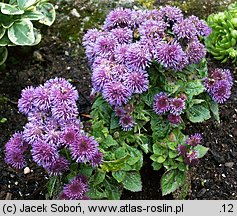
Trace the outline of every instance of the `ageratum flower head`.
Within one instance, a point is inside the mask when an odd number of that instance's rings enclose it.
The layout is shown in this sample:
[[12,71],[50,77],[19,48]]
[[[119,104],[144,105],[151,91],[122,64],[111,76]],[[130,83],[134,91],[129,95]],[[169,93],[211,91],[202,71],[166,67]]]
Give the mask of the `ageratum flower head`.
[[194,147],[200,144],[201,144],[202,140],[202,135],[198,133],[195,134],[190,136],[189,137],[186,141],[187,144]]
[[83,176],[78,176],[73,179],[67,184],[65,185],[62,193],[60,197],[60,199],[71,200],[81,200],[85,197],[85,193],[89,190],[87,183],[87,179]]
[[233,79],[231,75],[230,70],[226,69],[221,69],[217,68],[209,71],[209,75],[204,81],[204,85],[207,91],[215,102],[219,103],[223,103],[227,100],[228,100],[231,94],[231,89],[233,85]]
[[[14,168],[20,169],[27,165],[24,156],[25,152],[29,148],[34,162],[46,169],[49,175],[61,175],[69,169],[69,161],[61,155],[62,150],[64,147],[66,151],[71,150],[73,158],[79,163],[89,163],[93,166],[96,166],[102,162],[102,154],[99,150],[97,142],[93,138],[86,135],[78,118],[79,113],[77,107],[76,102],[79,98],[78,93],[75,88],[66,80],[62,78],[55,78],[47,81],[38,87],[28,87],[22,91],[22,96],[19,100],[18,105],[20,111],[27,115],[28,121],[24,127],[22,132],[16,132],[5,146],[5,162]],[[88,141],[88,145],[86,145],[86,141]]]
[[160,92],[160,93],[154,96],[154,99],[153,108],[156,114],[163,114],[170,110],[170,106],[169,99],[168,95],[164,92]]

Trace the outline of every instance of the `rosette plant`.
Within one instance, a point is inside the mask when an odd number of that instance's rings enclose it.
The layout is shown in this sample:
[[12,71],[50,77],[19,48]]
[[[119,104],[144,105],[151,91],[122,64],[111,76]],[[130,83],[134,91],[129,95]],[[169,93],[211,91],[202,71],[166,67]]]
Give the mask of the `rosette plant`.
[[175,191],[178,187],[186,188],[185,185],[190,167],[197,165],[208,149],[203,146],[202,134],[185,135],[186,123],[189,121],[193,123],[202,122],[209,119],[213,116],[219,121],[218,103],[224,103],[229,97],[233,83],[229,70],[215,69],[208,70],[205,57],[206,51],[205,46],[200,42],[210,34],[211,30],[204,21],[192,16],[185,18],[180,10],[176,7],[166,6],[159,9],[149,10],[135,10],[120,8],[111,11],[107,16],[104,24],[101,29],[91,29],[85,34],[83,42],[92,72],[92,95],[95,99],[92,108],[91,132],[99,144],[105,160],[97,169],[96,173],[91,176],[89,196],[94,199],[119,199],[124,188],[133,192],[142,190],[140,170],[143,165],[143,154],[149,154],[154,170],[161,170],[163,174],[161,181],[162,194],[165,195]]
[[208,20],[207,18],[208,25],[212,28],[212,32],[205,40],[207,51],[211,53],[215,59],[219,60],[223,63],[227,62],[227,60],[232,60],[232,63],[236,63],[237,57],[237,3],[235,3],[230,5],[226,11],[213,14],[209,15]]
[[30,46],[37,45],[41,40],[41,35],[39,31],[34,27],[32,22],[37,21],[45,25],[51,26],[54,21],[56,16],[54,6],[46,0],[11,0],[7,1],[1,1],[0,4],[0,65],[6,61],[8,53],[7,46],[14,46],[18,45],[23,46]]

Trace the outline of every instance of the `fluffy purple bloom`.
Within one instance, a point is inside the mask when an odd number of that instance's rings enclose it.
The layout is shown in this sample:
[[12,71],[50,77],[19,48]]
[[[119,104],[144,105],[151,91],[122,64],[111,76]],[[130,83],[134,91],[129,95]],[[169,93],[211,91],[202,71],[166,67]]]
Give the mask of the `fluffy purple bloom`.
[[137,42],[130,45],[127,51],[126,56],[126,64],[130,69],[134,70],[138,70],[142,69],[143,70],[150,65],[152,57],[152,55],[149,51],[149,49],[147,46],[141,45],[141,44]]
[[131,15],[132,11],[130,9],[118,8],[116,9],[115,9],[108,14],[105,21],[104,28],[107,30],[109,30],[116,27],[125,27],[129,26],[129,25],[131,21]]
[[96,41],[94,47],[94,51],[98,57],[99,56],[106,58],[111,59],[113,58],[114,50],[116,44],[116,40],[112,37],[108,35],[100,36]]
[[124,131],[128,131],[132,130],[133,127],[135,123],[133,117],[130,115],[126,114],[126,115],[121,116],[119,121],[119,125],[121,126]]
[[230,97],[231,93],[231,88],[229,82],[226,80],[222,80],[220,81],[214,86],[212,90],[212,94],[211,94],[214,101],[221,104],[225,102]]
[[156,41],[156,42],[162,40],[162,39],[164,36],[165,31],[167,27],[167,24],[163,21],[148,20],[144,22],[140,25],[140,26],[138,30],[140,34],[141,37],[149,38]]
[[149,85],[148,74],[144,71],[131,71],[128,75],[126,81],[125,80],[126,86],[134,92],[132,93],[136,93],[140,94],[148,90]]
[[115,111],[115,115],[119,117],[123,116],[126,112],[123,107],[120,106],[116,106],[114,110]]
[[199,161],[198,156],[198,155],[197,151],[193,150],[191,150],[191,151],[187,153],[184,159],[184,162],[189,165],[193,166],[197,165]]
[[176,42],[174,42],[170,44],[166,43],[167,44],[161,44],[157,47],[156,56],[157,61],[162,64],[165,68],[171,68],[175,70],[181,70],[186,64],[187,58],[185,52],[183,51],[181,45]]
[[83,176],[77,176],[67,184],[64,186],[63,190],[64,198],[62,199],[68,198],[70,200],[80,200],[84,197],[86,192],[89,190],[87,185],[87,181],[85,177]]
[[131,43],[133,38],[133,33],[131,29],[125,28],[118,28],[111,30],[111,36],[114,38],[116,42],[120,44],[124,44]]
[[62,133],[62,143],[63,143],[67,146],[69,146],[77,141],[77,140],[80,136],[80,131],[79,127],[75,127],[74,125],[70,125],[70,126],[65,127]]
[[153,109],[154,110],[156,114],[163,114],[170,110],[170,106],[169,99],[168,95],[164,92],[159,92],[161,93],[157,94],[154,96]]
[[34,102],[34,106],[37,107],[38,110],[43,111],[47,111],[49,109],[50,105],[50,90],[52,89],[45,88],[45,87],[41,85],[41,86],[35,88],[34,94],[35,96]]
[[112,79],[111,68],[108,66],[101,65],[103,66],[96,67],[93,72],[92,79],[92,81],[93,89],[98,92],[102,92],[103,89],[106,83],[110,82]]
[[123,82],[122,83],[126,80],[129,73],[128,72],[126,65],[122,64],[115,64],[112,68],[111,72],[112,76],[112,80],[110,81],[114,80],[113,81]]
[[178,154],[179,155],[186,155],[188,151],[187,147],[184,145],[180,144],[180,146],[179,144],[177,148]]
[[143,16],[144,16],[144,19],[150,20],[161,21],[162,19],[162,12],[157,9],[152,9],[154,10],[146,10]]
[[111,105],[118,106],[122,106],[122,105],[127,103],[130,98],[132,93],[130,89],[129,89],[120,82],[109,82],[111,83],[107,83],[104,88],[102,94],[105,100]]
[[189,137],[186,141],[187,144],[194,147],[200,144],[201,144],[202,140],[202,135],[198,133],[194,133],[196,134],[189,136]]
[[84,45],[82,46],[86,46],[85,47],[89,45],[90,46],[95,43],[96,39],[100,36],[101,36],[101,32],[99,30],[95,29],[90,29],[90,31],[89,29],[85,35],[84,35],[82,44]]
[[30,122],[28,123],[24,126],[23,137],[25,141],[32,145],[34,142],[38,141],[43,138],[44,132],[44,130],[43,125],[37,122]]
[[188,18],[195,26],[197,30],[198,34],[198,35],[202,36],[206,36],[206,37],[210,35],[212,31],[211,28],[209,28],[205,21],[201,20],[199,20],[199,18],[193,15]]
[[70,150],[73,158],[76,162],[80,163],[87,162],[91,162],[98,150],[98,144],[94,137],[90,137],[87,135],[81,135],[77,138],[76,142],[72,143],[69,147]]
[[206,50],[204,45],[202,44],[196,39],[196,40],[191,41],[188,45],[186,52],[188,59],[190,64],[199,63],[202,59],[203,58],[204,58],[206,54]]
[[16,169],[21,169],[27,165],[26,161],[21,150],[22,149],[16,149],[12,150],[9,150],[5,152],[5,163]]
[[55,161],[51,163],[44,167],[47,171],[48,171],[49,175],[54,176],[61,175],[65,172],[69,170],[69,161],[67,160],[63,157],[57,157]]
[[6,153],[8,151],[14,151],[15,149],[19,150],[23,153],[28,147],[28,143],[23,139],[23,136],[21,132],[18,132],[14,133],[10,139],[5,145],[5,149]]
[[126,60],[126,53],[129,47],[129,45],[127,44],[121,44],[117,45],[114,51],[114,57],[116,62],[119,63],[124,64]]
[[178,39],[184,38],[182,39],[191,39],[195,37],[197,33],[196,29],[193,23],[188,19],[185,19],[180,22],[175,24],[174,24],[172,29],[174,34],[176,35]]
[[23,88],[21,95],[21,97],[18,102],[18,108],[20,112],[27,115],[29,112],[33,110],[34,106],[35,93],[35,89],[32,87],[28,87],[24,89]]
[[217,68],[213,69],[209,71],[209,75],[210,79],[214,80],[215,81],[226,80],[228,81],[230,86],[232,87],[233,83],[233,79],[231,73],[229,69],[224,69]]
[[55,146],[51,144],[49,144],[43,141],[37,141],[39,142],[35,142],[33,146],[31,151],[33,160],[40,166],[48,166],[53,163],[55,163],[56,159],[60,156],[59,155]]
[[168,115],[168,121],[172,124],[177,125],[175,124],[180,124],[181,122],[181,116],[177,115],[175,115],[171,113],[171,114]]
[[182,12],[179,8],[170,6],[164,6],[166,7],[162,7],[160,8],[160,12],[162,15],[164,20],[170,23],[171,22],[172,22],[171,25],[174,22],[181,22],[183,20],[183,16]]
[[170,113],[171,113],[178,116],[182,113],[185,108],[185,101],[180,98],[174,98],[170,100]]
[[52,106],[52,110],[51,108],[53,119],[54,117],[57,121],[61,122],[76,118],[77,117],[79,113],[77,107],[75,103],[61,103],[59,104],[54,104],[56,105]]
[[102,163],[103,158],[103,154],[99,151],[98,151],[92,156],[91,163],[93,167],[95,167]]

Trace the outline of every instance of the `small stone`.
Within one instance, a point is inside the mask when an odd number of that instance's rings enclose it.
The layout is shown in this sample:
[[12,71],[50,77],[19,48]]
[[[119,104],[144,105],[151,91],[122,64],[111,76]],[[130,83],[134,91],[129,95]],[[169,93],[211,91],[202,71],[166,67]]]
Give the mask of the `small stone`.
[[203,188],[198,192],[197,197],[201,197],[205,194],[207,190],[204,188]]
[[13,183],[16,185],[18,185],[18,182]]
[[29,167],[25,167],[24,169],[24,173],[25,175],[30,173],[31,171]]
[[234,162],[226,162],[225,165],[227,167],[232,168],[234,164]]
[[70,70],[71,68],[72,67],[67,67],[66,70]]
[[65,51],[65,55],[68,56],[69,56],[69,52],[67,51]]
[[34,51],[33,56],[35,60],[41,62],[45,60],[43,58],[39,51]]
[[225,174],[221,174],[223,175],[221,176],[225,178],[227,176]]
[[76,17],[79,18],[80,16],[80,15],[75,7],[74,9],[72,9],[70,13],[71,13],[71,15]]
[[10,177],[13,178],[16,176],[14,174],[10,174]]
[[5,200],[11,200],[12,196],[12,194],[8,192],[5,198]]

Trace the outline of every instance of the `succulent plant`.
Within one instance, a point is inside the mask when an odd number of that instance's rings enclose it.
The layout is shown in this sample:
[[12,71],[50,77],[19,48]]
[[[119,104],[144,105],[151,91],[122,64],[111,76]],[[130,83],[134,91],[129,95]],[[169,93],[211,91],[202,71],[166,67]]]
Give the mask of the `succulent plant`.
[[7,46],[14,46],[18,45],[23,46],[30,46],[38,44],[41,40],[41,35],[39,31],[34,27],[32,21],[38,21],[43,24],[50,26],[54,22],[55,18],[55,10],[53,5],[47,2],[47,0],[16,0],[2,1],[0,0],[0,65],[4,63],[7,58],[8,53]]
[[205,40],[205,44],[208,52],[209,52],[213,55],[215,59],[220,60],[224,63],[229,59],[231,59],[232,63],[236,63],[237,59],[237,3],[235,3],[230,5],[226,11],[217,13],[218,14],[211,14],[208,18],[207,20],[208,24],[212,29],[212,33]]

